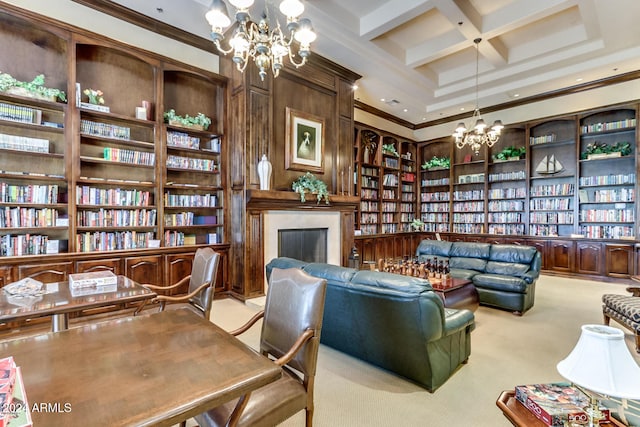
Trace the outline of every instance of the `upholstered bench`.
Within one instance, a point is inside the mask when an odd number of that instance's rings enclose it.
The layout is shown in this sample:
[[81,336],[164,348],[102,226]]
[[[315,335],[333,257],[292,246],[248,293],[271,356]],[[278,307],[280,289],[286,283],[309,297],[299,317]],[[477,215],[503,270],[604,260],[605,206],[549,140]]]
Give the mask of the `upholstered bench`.
[[634,332],[636,341],[636,351],[640,354],[640,288],[635,287],[631,287],[626,289],[634,295],[628,295],[606,294],[602,296],[603,308],[604,324],[609,325],[610,319],[613,319]]

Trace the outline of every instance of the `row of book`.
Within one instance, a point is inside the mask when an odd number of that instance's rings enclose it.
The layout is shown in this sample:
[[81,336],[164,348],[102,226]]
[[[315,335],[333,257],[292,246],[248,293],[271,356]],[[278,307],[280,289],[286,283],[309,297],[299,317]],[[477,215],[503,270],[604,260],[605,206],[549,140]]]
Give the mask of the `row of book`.
[[45,235],[34,235],[30,234],[18,235],[7,235],[0,236],[0,256],[11,256],[34,255],[40,255],[49,253],[47,250],[49,237]]
[[579,182],[579,186],[590,186],[613,185],[619,185],[626,184],[633,185],[636,181],[636,176],[634,172],[629,174],[614,174],[594,176],[584,177],[580,177]]
[[453,203],[453,212],[484,212],[484,202],[480,201],[475,202],[457,202]]
[[609,239],[632,238],[635,236],[634,227],[630,226],[608,225],[602,225],[598,226],[594,225],[583,226],[580,227],[580,234],[583,234],[587,238],[604,238]]
[[41,227],[50,227],[56,225],[58,218],[58,211],[55,209],[46,208],[40,209],[21,207],[7,207],[0,209],[0,228],[19,228],[24,227],[28,228]]
[[180,246],[202,244],[215,244],[220,243],[220,236],[218,233],[194,234],[185,234],[184,232],[174,231],[166,231],[164,237],[165,246],[172,246],[170,247]]
[[361,188],[361,198],[364,199],[377,199],[378,197],[378,191],[374,189]]
[[373,212],[378,211],[379,206],[378,202],[368,201],[361,201],[360,204],[360,210],[364,212]]
[[428,232],[449,232],[450,228],[448,222],[429,222],[424,219],[421,220],[425,222],[422,228],[423,231]]
[[414,219],[414,214],[412,213],[401,213],[400,217],[400,221],[403,223],[412,222]]
[[566,210],[571,209],[571,198],[555,198],[553,199],[530,199],[530,210]]
[[167,131],[167,146],[171,147],[186,148],[198,150],[200,147],[200,138],[192,136],[186,133],[171,131]]
[[80,185],[76,187],[76,203],[83,205],[98,205],[121,206],[150,206],[152,201],[151,194],[149,191],[142,191],[134,189],[110,188],[101,188],[90,186]]
[[365,175],[377,177],[378,175],[378,169],[376,168],[366,167],[362,167],[361,170],[361,175]]
[[100,209],[97,211],[82,210],[77,212],[77,225],[80,227],[152,227],[156,225],[156,209]]
[[383,213],[381,219],[382,219],[382,223],[388,224],[389,223],[395,223],[396,219],[395,218],[395,213]]
[[378,215],[376,214],[370,213],[366,213],[362,212],[360,216],[360,223],[363,224],[377,224],[378,222]]
[[505,199],[526,198],[527,193],[525,187],[518,187],[516,188],[506,188],[490,189],[488,192],[488,198],[496,200],[497,199]]
[[378,228],[377,224],[366,224],[361,222],[360,229],[361,234],[364,235],[370,235],[377,234],[378,232]]
[[58,203],[59,188],[57,184],[43,185],[36,184],[18,185],[5,182],[0,182],[0,202],[7,203],[21,203],[44,204],[54,204]]
[[181,213],[164,214],[164,226],[190,226],[194,225],[194,220],[195,214],[192,212],[179,212]]
[[574,220],[573,212],[531,212],[529,217],[531,224],[555,224],[572,225]]
[[469,190],[467,191],[454,191],[453,196],[454,200],[484,200],[484,190]]
[[383,177],[383,185],[386,186],[397,186],[399,181],[397,175],[393,174],[385,174]]
[[408,213],[409,212],[413,213],[415,209],[414,208],[414,204],[412,203],[401,203],[400,210],[402,212]]
[[169,155],[166,162],[166,166],[170,168],[174,168],[190,170],[201,171],[218,171],[218,164],[214,160],[210,159],[201,159],[186,157],[181,156]]
[[148,232],[125,231],[119,232],[96,232],[77,233],[76,238],[76,247],[79,252],[88,252],[137,249],[149,247],[149,241],[154,239],[154,232]]
[[41,110],[38,110],[25,106],[0,102],[0,119],[24,123],[34,123],[39,124],[41,120]]
[[401,201],[406,202],[414,202],[416,199],[415,193],[402,193],[401,196]]
[[361,179],[361,186],[364,188],[378,188],[379,181],[377,177],[373,178],[368,176],[362,176]]
[[[622,188],[618,189],[605,189],[597,190],[593,191],[593,201],[599,203],[603,203],[624,202],[633,203],[635,199],[635,190],[632,188]],[[583,200],[581,196],[581,202],[585,202],[589,201],[587,196],[587,200]],[[581,195],[583,191],[586,192],[586,190],[580,190]]]
[[581,209],[579,213],[579,220],[583,222],[634,222],[635,220],[634,210],[630,209],[608,209],[604,210],[592,209]]
[[132,150],[108,147],[103,148],[103,154],[104,160],[141,165],[153,166],[155,163],[155,154],[152,152],[144,152]]
[[394,212],[395,212],[397,208],[397,204],[394,202],[383,202],[382,205],[382,211],[386,213],[389,212],[393,213]]
[[541,144],[552,143],[556,141],[556,134],[547,134],[549,135],[545,135],[534,137],[530,137],[530,145],[537,145]]
[[217,207],[218,203],[218,196],[215,194],[173,194],[168,191],[164,195],[165,207]]
[[0,133],[0,149],[14,150],[28,152],[49,153],[50,149],[50,141],[46,139],[15,135],[4,134]]
[[522,217],[521,213],[517,212],[493,212],[488,214],[488,223],[522,223]]
[[484,223],[484,217],[485,219],[484,213],[453,213],[453,223],[465,223],[474,224],[478,225]]
[[129,140],[131,136],[131,132],[130,128],[107,123],[95,122],[84,119],[81,122],[81,132],[85,134],[118,139],[125,140]]
[[629,118],[627,119],[621,120],[613,122],[599,123],[592,124],[586,125],[580,127],[581,133],[586,133],[599,132],[613,130],[617,130],[635,127],[636,125],[636,118]]
[[514,180],[522,180],[526,179],[526,175],[525,171],[515,171],[511,172],[493,173],[488,175],[489,182],[507,181]]
[[510,223],[498,224],[493,223],[488,225],[488,234],[511,235],[524,235],[525,229],[523,224]]
[[440,201],[449,201],[450,199],[450,193],[448,192],[435,192],[431,193],[421,193],[421,202]]
[[455,233],[478,234],[484,233],[484,228],[483,224],[475,223],[469,223],[463,222],[465,223],[454,223],[452,231]]
[[384,189],[382,195],[383,199],[387,199],[387,200],[396,198],[396,191],[394,190],[388,189]]
[[497,201],[493,200],[488,202],[488,210],[492,212],[509,211],[524,211],[524,200],[503,200]]
[[572,196],[574,193],[574,184],[565,183],[563,184],[539,185],[530,187],[530,196],[540,197],[557,196]]
[[422,204],[421,208],[422,212],[449,212],[449,207],[448,203],[424,203],[426,204]]
[[425,179],[421,180],[421,183],[422,187],[439,186],[449,185],[450,181],[449,178],[440,178],[438,179]]

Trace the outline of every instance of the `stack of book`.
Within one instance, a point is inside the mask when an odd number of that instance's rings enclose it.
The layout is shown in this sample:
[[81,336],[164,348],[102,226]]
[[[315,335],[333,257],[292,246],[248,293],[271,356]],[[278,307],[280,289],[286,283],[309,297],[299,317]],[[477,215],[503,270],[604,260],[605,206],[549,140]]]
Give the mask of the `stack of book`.
[[0,404],[2,409],[0,412],[0,427],[8,426],[15,427],[28,427],[32,426],[32,422],[21,373],[20,368],[16,366],[13,357],[7,357],[0,360]]
[[117,277],[112,271],[96,271],[98,272],[81,273],[69,274],[69,286],[73,297],[95,294],[97,293],[114,292],[117,290]]
[[[582,392],[568,383],[562,382],[558,383],[536,384],[517,386],[515,389],[515,397],[521,403],[533,414],[547,425],[553,427],[562,427],[570,423],[581,424],[588,424],[589,418],[584,409],[588,407],[590,403],[590,398]],[[600,408],[607,420],[609,419],[609,411],[604,408]]]

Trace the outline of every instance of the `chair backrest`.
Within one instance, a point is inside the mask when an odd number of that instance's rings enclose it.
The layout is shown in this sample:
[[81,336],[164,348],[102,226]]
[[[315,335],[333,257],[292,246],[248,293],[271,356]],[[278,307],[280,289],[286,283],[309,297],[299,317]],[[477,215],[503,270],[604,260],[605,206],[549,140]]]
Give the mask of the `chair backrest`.
[[191,293],[207,281],[210,285],[190,299],[190,303],[203,312],[204,317],[208,319],[211,309],[214,293],[220,256],[221,255],[208,247],[197,249],[193,261],[188,293]]
[[298,338],[306,329],[314,330],[314,335],[287,365],[307,376],[315,376],[316,366],[324,308],[326,289],[326,280],[311,276],[298,268],[282,269],[274,268],[271,273],[265,306],[265,313],[262,326],[260,348],[263,353],[267,353],[277,358],[285,354],[293,345]]

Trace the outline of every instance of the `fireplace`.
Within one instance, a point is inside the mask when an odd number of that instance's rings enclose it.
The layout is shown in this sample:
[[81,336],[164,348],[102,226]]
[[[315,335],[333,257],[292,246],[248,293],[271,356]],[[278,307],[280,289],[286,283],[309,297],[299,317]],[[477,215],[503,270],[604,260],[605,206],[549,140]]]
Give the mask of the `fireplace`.
[[278,256],[294,258],[308,262],[327,263],[327,228],[295,228],[293,229],[282,229],[278,230]]

